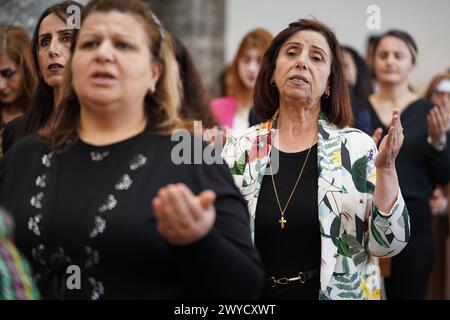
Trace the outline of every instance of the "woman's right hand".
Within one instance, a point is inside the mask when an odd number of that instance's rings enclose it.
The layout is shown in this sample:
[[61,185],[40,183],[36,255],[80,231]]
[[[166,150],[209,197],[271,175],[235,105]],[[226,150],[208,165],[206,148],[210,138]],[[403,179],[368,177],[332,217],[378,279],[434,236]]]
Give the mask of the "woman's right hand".
[[181,183],[177,183],[161,188],[152,203],[155,217],[157,222],[157,228],[159,232],[170,244],[180,246],[192,244],[206,236],[212,228],[215,221],[216,215],[214,204],[216,195],[213,191],[209,190],[204,191],[197,196],[193,194],[187,186]]
[[403,128],[401,124],[400,117],[400,111],[396,108],[393,113],[392,121],[391,126],[387,135],[383,139],[380,145],[378,154],[375,161],[375,165],[378,170],[382,169],[395,170],[395,161],[398,154],[403,143],[404,136],[403,133]]

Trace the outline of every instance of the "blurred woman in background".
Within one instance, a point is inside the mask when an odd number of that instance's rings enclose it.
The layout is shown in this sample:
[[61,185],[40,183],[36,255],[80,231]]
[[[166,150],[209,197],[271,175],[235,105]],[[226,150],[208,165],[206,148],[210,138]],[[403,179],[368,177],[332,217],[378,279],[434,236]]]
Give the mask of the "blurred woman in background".
[[70,6],[75,5],[82,9],[82,5],[75,1],[68,0],[61,3],[55,4],[46,9],[41,15],[37,23],[32,40],[32,52],[34,67],[39,78],[37,89],[33,98],[29,109],[23,117],[18,117],[5,128],[5,132],[3,136],[3,144],[5,153],[15,141],[27,135],[37,132],[47,125],[55,107],[61,101],[60,92],[64,69],[70,57],[70,48],[74,31],[75,30],[68,27],[67,22],[69,15],[67,10]]
[[[449,212],[450,184],[446,186],[440,186],[435,189],[432,196],[429,201],[430,208],[432,213],[432,227],[435,250],[435,263],[430,278],[427,294],[427,298],[432,299],[447,299],[450,297],[446,293],[450,294],[450,288],[446,288],[447,281],[450,276],[450,267],[447,256],[450,249],[449,244]],[[424,96],[425,99],[444,109],[445,112],[450,113],[450,73],[444,73],[436,76],[432,79],[428,88]]]
[[371,80],[369,71],[365,61],[363,59],[353,48],[347,46],[343,46],[344,69],[347,80],[349,84],[349,90],[354,118],[354,127],[355,127],[370,135],[372,134],[372,127],[369,113],[365,105],[365,103],[372,92],[371,85]]
[[[12,120],[26,112],[36,88],[37,84],[37,78],[33,63],[31,48],[31,40],[28,34],[23,28],[12,25],[0,25],[0,138],[3,133],[4,126]],[[0,158],[4,152],[0,141]]]
[[218,118],[221,126],[240,131],[245,129],[257,123],[256,114],[252,111],[253,103],[253,92],[259,70],[262,62],[262,58],[273,37],[271,33],[261,28],[257,28],[246,34],[241,42],[231,65],[224,76],[229,96],[215,99],[211,103],[214,112]]
[[171,37],[175,56],[178,68],[182,89],[181,114],[180,114],[183,119],[190,120],[202,121],[203,128],[208,129],[218,125],[218,121],[212,112],[208,102],[208,93],[204,86],[200,75],[188,50],[181,40],[172,35]]
[[408,33],[398,30],[391,30],[378,37],[374,45],[373,58],[374,71],[378,81],[380,90],[369,97],[368,107],[372,120],[373,128],[378,130],[382,136],[386,134],[391,123],[392,110],[399,108],[404,131],[404,142],[397,159],[396,165],[401,189],[410,214],[411,222],[411,238],[405,249],[398,255],[392,258],[392,267],[390,277],[386,279],[386,291],[388,299],[423,299],[427,283],[433,262],[433,245],[431,229],[431,213],[429,205],[429,199],[432,195],[436,184],[446,184],[449,180],[450,168],[447,160],[446,137],[444,123],[448,121],[448,117],[441,108],[435,107],[431,102],[420,99],[418,95],[410,90],[409,81],[409,76],[416,65],[418,50],[416,42]]

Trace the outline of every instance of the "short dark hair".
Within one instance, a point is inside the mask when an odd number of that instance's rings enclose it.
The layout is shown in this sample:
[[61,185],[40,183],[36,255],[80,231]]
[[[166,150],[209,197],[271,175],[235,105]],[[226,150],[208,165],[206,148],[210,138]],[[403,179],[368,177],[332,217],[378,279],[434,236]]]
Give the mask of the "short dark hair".
[[329,121],[340,128],[353,124],[353,117],[347,81],[345,77],[343,60],[341,48],[337,39],[333,31],[328,27],[319,21],[314,19],[301,19],[292,23],[275,37],[266,51],[263,60],[261,68],[256,81],[253,99],[257,114],[262,120],[268,120],[273,116],[278,108],[279,102],[279,93],[277,88],[270,85],[271,80],[276,66],[276,62],[280,49],[287,39],[297,32],[304,30],[309,30],[317,32],[323,35],[327,41],[331,51],[332,57],[331,71],[329,80],[331,92],[329,98],[321,98],[321,109]]
[[391,29],[384,33],[375,40],[372,53],[374,59],[378,47],[382,39],[388,37],[388,36],[393,37],[399,39],[405,43],[412,56],[412,62],[415,66],[417,59],[418,51],[418,47],[415,40],[414,39],[408,32],[400,30],[395,29]]

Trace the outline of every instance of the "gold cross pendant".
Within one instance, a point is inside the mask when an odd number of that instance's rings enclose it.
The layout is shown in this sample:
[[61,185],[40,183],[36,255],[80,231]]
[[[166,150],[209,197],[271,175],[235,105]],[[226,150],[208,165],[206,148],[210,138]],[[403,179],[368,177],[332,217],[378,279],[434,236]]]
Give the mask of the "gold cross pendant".
[[287,222],[288,221],[284,219],[284,216],[282,216],[280,220],[277,221],[280,223],[281,227],[281,229],[284,229],[285,226],[284,226]]

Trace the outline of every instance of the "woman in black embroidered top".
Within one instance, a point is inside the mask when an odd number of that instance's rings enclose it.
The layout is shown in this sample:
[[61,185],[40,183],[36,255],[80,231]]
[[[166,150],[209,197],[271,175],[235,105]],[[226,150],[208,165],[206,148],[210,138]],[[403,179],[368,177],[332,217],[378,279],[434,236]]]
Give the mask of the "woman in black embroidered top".
[[[0,201],[15,215],[17,229],[16,238],[18,247],[30,258],[38,285],[44,298],[102,299],[257,298],[262,286],[262,273],[258,256],[251,242],[246,205],[235,186],[226,165],[175,165],[172,151],[175,144],[168,135],[178,124],[176,109],[180,101],[173,76],[176,71],[167,61],[173,61],[173,52],[168,49],[160,23],[144,3],[138,0],[94,0],[89,3],[83,12],[82,27],[74,42],[65,86],[66,94],[49,131],[43,133],[43,142],[36,136],[30,136],[17,143],[7,155],[1,169]],[[76,278],[77,268],[66,269],[71,265],[79,267],[80,283]],[[67,269],[72,276],[67,279]]]

